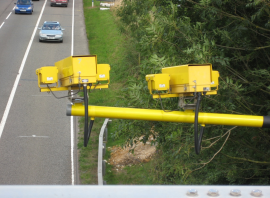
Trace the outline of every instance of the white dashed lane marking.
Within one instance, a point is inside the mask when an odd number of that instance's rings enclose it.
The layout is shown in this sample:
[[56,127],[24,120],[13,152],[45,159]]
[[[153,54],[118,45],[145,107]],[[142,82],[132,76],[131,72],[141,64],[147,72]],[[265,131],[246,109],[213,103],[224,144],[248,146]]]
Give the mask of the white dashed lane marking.
[[3,22],[0,27],[0,29],[1,29],[5,22]]
[[8,19],[12,12],[10,12],[8,16],[5,18]]
[[30,138],[28,137],[33,138],[49,138],[49,136],[39,136],[34,135],[30,136],[20,136],[18,137],[25,138]]

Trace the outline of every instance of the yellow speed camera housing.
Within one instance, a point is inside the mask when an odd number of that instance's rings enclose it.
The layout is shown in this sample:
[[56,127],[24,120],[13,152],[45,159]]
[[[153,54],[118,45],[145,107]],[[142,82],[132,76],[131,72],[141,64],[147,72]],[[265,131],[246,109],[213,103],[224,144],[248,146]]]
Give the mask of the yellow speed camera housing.
[[97,71],[96,80],[99,82],[109,82],[110,77],[109,73],[110,69],[110,65],[108,64],[97,64]]
[[[89,90],[92,84],[97,88],[107,88],[110,80],[109,70],[110,71],[110,64],[97,64],[97,55],[86,55],[82,56],[71,56],[59,61],[55,63],[55,66],[49,67],[43,67],[36,70],[36,71],[39,76],[39,86],[41,92],[52,91],[57,91],[74,90],[79,89],[82,85],[86,85]],[[46,81],[47,77],[51,77],[52,75],[56,81],[55,83],[59,81],[56,86],[50,86],[51,85],[50,81]],[[45,84],[51,87],[40,86]],[[60,85],[58,88],[58,84]]]
[[170,75],[168,74],[149,74],[151,75],[146,75],[146,80],[148,83],[148,88],[151,94],[155,91],[166,91],[166,93],[169,93],[170,85]]
[[83,83],[96,83],[97,65],[97,57],[94,55],[91,55],[87,56],[71,56],[57,62],[55,64],[59,71],[59,78],[62,86],[72,86],[77,85]]
[[[162,97],[162,98],[171,97],[179,97],[192,96],[194,92],[200,92],[209,95],[217,94],[218,87],[219,83],[218,79],[219,77],[219,72],[212,70],[212,64],[188,64],[184,65],[162,68],[162,74],[151,74],[146,76],[146,80],[148,83],[148,88],[153,97],[153,98],[157,98]],[[164,84],[167,90],[166,92],[159,92],[158,94],[153,92],[154,90],[159,91],[163,90],[158,87],[158,85],[162,85]]]
[[56,85],[51,87],[57,87],[58,85],[58,69],[56,67],[52,66],[45,66],[47,67],[43,67],[36,70],[36,73],[38,77],[38,85],[40,88],[44,88],[43,85],[50,85],[54,84]]

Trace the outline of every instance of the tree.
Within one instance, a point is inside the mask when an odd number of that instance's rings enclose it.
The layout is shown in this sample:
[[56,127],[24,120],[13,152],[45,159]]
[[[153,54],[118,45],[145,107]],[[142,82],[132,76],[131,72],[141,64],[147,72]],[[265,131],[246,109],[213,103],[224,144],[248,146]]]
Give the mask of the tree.
[[[118,15],[122,22],[122,30],[130,35],[134,40],[141,59],[140,65],[134,65],[138,71],[133,77],[129,79],[125,91],[128,101],[126,105],[144,108],[163,108],[159,102],[152,99],[148,92],[147,85],[144,79],[146,74],[159,73],[162,67],[193,63],[212,63],[214,69],[220,72],[220,84],[218,95],[204,98],[201,111],[221,113],[256,115],[270,115],[270,82],[269,78],[270,70],[269,66],[270,60],[270,36],[269,1],[263,0],[185,0],[177,1],[149,0],[144,1],[124,0],[122,5],[118,11]],[[158,134],[156,140],[159,144],[161,162],[156,166],[158,183],[221,184],[269,184],[270,135],[268,129],[243,127],[207,126],[205,135],[203,139],[201,155],[196,156],[194,152],[193,126],[179,123],[165,123],[134,121],[121,121],[120,127],[120,133],[126,135],[129,140],[141,135],[150,136],[153,130]],[[162,101],[164,109],[177,109],[177,99],[166,99]]]

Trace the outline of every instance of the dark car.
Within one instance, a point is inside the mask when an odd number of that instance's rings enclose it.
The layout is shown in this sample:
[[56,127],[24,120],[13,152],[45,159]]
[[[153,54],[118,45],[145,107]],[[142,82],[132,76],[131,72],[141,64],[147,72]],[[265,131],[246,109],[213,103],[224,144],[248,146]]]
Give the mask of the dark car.
[[51,1],[50,5],[53,6],[63,6],[67,7],[68,5],[69,0],[51,0]]
[[33,12],[34,6],[32,0],[17,0],[17,3],[13,3],[16,4],[15,9],[15,14],[20,13],[25,13],[32,14]]

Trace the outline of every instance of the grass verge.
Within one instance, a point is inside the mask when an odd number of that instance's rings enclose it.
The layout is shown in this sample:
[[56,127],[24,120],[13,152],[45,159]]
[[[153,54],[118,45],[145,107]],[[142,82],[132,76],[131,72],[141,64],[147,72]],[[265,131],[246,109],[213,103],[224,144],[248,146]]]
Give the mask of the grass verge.
[[[110,77],[111,81],[108,89],[100,90],[93,90],[89,96],[89,104],[100,106],[122,106],[123,98],[119,99],[118,96],[121,96],[121,89],[125,81],[132,72],[132,68],[130,66],[135,59],[136,63],[136,52],[134,56],[135,47],[129,43],[127,39],[121,35],[116,24],[116,18],[111,10],[101,11],[99,8],[99,1],[94,2],[95,7],[92,7],[92,2],[88,0],[84,0],[84,11],[86,30],[90,53],[97,55],[99,64],[103,63],[110,64],[111,68],[110,73]],[[83,184],[97,184],[97,167],[98,145],[98,136],[104,120],[103,118],[96,118],[94,124],[89,142],[87,147],[83,147],[83,133],[84,119],[80,118],[80,127],[78,148],[80,152],[79,161],[80,183]],[[108,184],[151,184],[154,179],[149,177],[153,164],[151,162],[147,164],[141,164],[125,167],[123,170],[115,171],[111,165],[107,165],[105,179]],[[124,137],[116,140],[112,139],[111,131],[117,130],[117,120],[113,120],[112,124],[109,125],[109,130],[107,147],[111,147],[117,145],[122,145],[125,141]],[[108,150],[104,158],[107,159],[111,156]]]
[[[99,64],[103,63],[110,64],[111,68],[110,75],[111,82],[108,89],[91,91],[89,98],[89,104],[100,106],[121,106],[121,101],[117,97],[122,86],[119,74],[124,73],[124,59],[123,54],[125,49],[121,47],[123,43],[121,36],[118,31],[111,13],[110,11],[100,11],[98,6],[99,2],[95,2],[95,7],[92,7],[92,2],[88,0],[84,0],[84,11],[86,30],[90,53],[97,55]],[[98,139],[98,135],[104,120],[103,118],[96,118],[94,124],[89,142],[87,147],[83,147],[83,136],[84,118],[81,118],[79,122],[80,126],[78,148],[80,152],[79,161],[80,183],[83,184],[97,184],[97,173]]]

